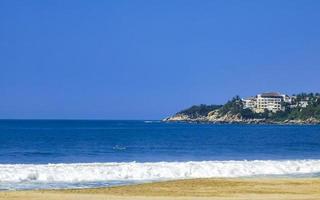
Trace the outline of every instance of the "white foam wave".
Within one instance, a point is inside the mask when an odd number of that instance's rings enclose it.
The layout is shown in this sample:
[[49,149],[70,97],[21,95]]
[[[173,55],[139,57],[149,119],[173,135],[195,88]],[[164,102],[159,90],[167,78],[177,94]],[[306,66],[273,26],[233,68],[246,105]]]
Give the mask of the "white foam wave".
[[4,164],[0,164],[0,182],[13,182],[17,183],[26,182],[84,182],[107,181],[130,181],[134,180],[139,181],[156,180],[173,179],[196,178],[227,177],[260,176],[258,175],[300,175],[305,174],[320,173],[320,160],[298,160],[276,161],[268,161],[259,160],[255,161],[214,161],[192,162],[165,162],[143,163],[130,162],[124,163],[99,163],[77,164],[48,164],[44,165],[24,164],[18,164],[14,165]]

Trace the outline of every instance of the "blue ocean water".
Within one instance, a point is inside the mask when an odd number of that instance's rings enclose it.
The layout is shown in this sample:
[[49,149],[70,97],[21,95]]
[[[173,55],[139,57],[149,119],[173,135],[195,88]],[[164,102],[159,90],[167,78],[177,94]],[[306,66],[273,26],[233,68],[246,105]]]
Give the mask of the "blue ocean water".
[[188,178],[253,176],[260,175],[307,175],[318,176],[320,172],[320,126],[282,125],[225,125],[178,123],[166,123],[158,121],[129,121],[77,120],[0,120],[0,189],[66,188],[71,187],[92,187],[127,183],[137,181]]
[[232,160],[251,160],[304,159],[320,159],[320,126],[306,126],[258,125],[223,125],[176,123],[166,123],[155,121],[97,121],[65,120],[1,120],[0,125],[0,163],[7,164],[21,163],[40,164],[52,163],[99,162],[127,162],[131,161],[144,162],[173,161]]

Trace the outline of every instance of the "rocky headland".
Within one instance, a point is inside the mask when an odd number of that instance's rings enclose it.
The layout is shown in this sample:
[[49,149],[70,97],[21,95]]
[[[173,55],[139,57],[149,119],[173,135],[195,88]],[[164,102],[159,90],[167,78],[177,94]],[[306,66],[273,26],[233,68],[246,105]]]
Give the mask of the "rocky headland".
[[204,105],[204,104],[193,106],[187,109],[181,111],[172,116],[163,119],[164,122],[180,122],[203,123],[230,124],[299,124],[301,125],[306,124],[310,125],[315,124],[320,124],[320,95],[314,96],[316,95],[305,95],[306,99],[308,99],[308,105],[304,107],[299,106],[299,102],[295,102],[297,106],[288,105],[282,110],[275,112],[270,111],[266,110],[263,112],[256,113],[250,109],[245,108],[244,104],[240,97],[236,97],[229,101],[223,105]]
[[221,116],[214,111],[206,116],[200,116],[195,118],[184,114],[177,114],[166,118],[161,121],[168,122],[180,122],[199,123],[203,123],[224,124],[288,124],[307,125],[313,125],[320,124],[320,120],[314,118],[302,119],[288,119],[281,121],[269,119],[250,118],[248,119],[244,118],[239,115],[228,114]]

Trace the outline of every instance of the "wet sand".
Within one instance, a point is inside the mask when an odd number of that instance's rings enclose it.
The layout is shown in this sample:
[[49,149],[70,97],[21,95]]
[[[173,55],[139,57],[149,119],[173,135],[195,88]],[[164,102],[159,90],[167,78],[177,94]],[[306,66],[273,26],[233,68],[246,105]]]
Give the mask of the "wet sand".
[[314,178],[302,179],[298,178],[282,179],[272,178],[274,179],[198,179],[171,181],[125,186],[121,186],[108,188],[88,189],[64,190],[50,190],[28,191],[14,191],[0,192],[0,199],[17,200],[51,200],[55,199],[68,200],[141,200],[167,200],[172,199],[189,200],[193,199],[200,200],[205,200],[209,199],[218,200],[256,200],[254,199],[264,200],[320,200],[320,178]]

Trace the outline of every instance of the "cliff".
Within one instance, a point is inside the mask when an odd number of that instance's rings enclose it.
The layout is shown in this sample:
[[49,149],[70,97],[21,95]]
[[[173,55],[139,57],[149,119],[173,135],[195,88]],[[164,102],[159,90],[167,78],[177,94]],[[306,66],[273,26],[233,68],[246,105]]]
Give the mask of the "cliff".
[[215,112],[211,112],[208,116],[204,116],[195,118],[191,118],[187,115],[181,114],[174,115],[167,118],[163,119],[164,122],[183,122],[204,123],[225,124],[301,124],[299,125],[308,124],[320,124],[320,120],[318,119],[313,118],[303,119],[289,119],[281,121],[277,120],[268,119],[262,118],[244,118],[238,115],[228,114],[223,115],[221,116]]
[[184,114],[177,114],[167,118],[163,119],[163,121],[168,122],[194,122],[198,123],[202,122],[204,123],[208,123],[227,124],[225,123],[234,124],[238,123],[253,124],[266,123],[268,122],[264,119],[245,119],[240,116],[241,115],[236,115],[229,113],[222,115],[218,115],[220,114],[216,111],[212,111],[206,116],[201,116],[194,118]]
[[163,119],[163,121],[168,122],[186,122],[209,123],[223,123],[254,124],[320,124],[320,97],[313,98],[309,98],[311,99],[307,107],[288,107],[283,111],[273,112],[267,111],[260,113],[255,113],[249,109],[245,109],[242,100],[237,96],[223,105],[205,105],[193,106],[187,109],[181,111],[170,117]]

